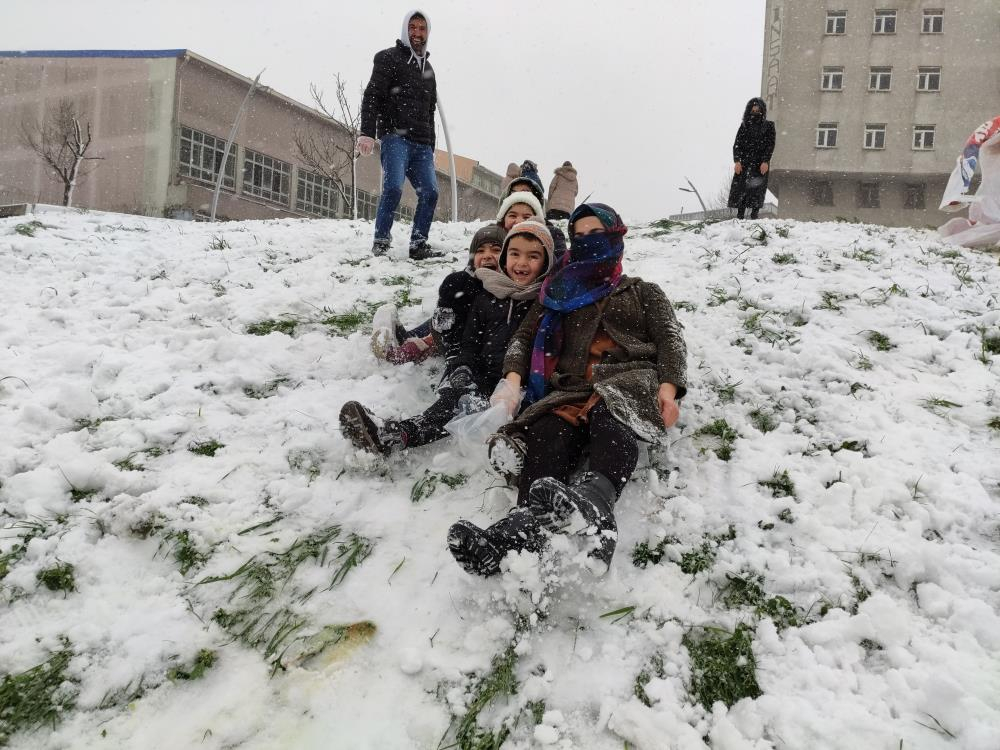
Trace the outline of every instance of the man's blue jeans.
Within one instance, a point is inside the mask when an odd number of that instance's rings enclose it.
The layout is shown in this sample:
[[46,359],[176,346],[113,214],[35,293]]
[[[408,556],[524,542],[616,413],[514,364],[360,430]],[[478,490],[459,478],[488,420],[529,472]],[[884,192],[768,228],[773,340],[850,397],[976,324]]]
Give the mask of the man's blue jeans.
[[385,134],[380,141],[381,164],[383,173],[382,190],[376,213],[375,241],[387,244],[391,239],[393,217],[402,195],[404,179],[408,179],[416,192],[418,200],[414,216],[410,242],[411,249],[427,239],[438,197],[437,181],[434,166],[434,150],[430,145],[417,144],[397,134]]

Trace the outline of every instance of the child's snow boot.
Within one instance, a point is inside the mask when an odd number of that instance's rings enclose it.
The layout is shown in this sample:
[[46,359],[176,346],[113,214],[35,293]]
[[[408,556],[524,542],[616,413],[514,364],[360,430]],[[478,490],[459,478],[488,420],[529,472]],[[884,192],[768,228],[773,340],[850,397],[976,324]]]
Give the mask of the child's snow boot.
[[405,447],[405,435],[395,421],[386,421],[381,424],[377,423],[374,417],[363,405],[356,401],[349,401],[342,406],[340,413],[340,423],[343,435],[357,448],[376,454],[388,455],[396,448]]
[[386,350],[386,360],[393,364],[403,364],[408,362],[419,363],[435,352],[433,337],[429,335],[423,338],[415,337],[407,338],[401,345],[390,347]]
[[495,433],[487,439],[488,461],[490,468],[510,485],[515,485],[522,470],[527,451],[525,442],[520,436],[503,433]]
[[452,525],[448,533],[448,546],[453,556],[466,572],[474,575],[489,576],[498,574],[502,560],[508,552],[524,550],[539,552],[544,542],[539,525],[533,514],[526,510],[517,508],[485,530],[468,521],[462,520]]
[[577,513],[582,518],[583,527],[575,531],[578,535],[596,537],[596,547],[590,555],[610,566],[617,540],[617,527],[613,511],[618,492],[607,476],[596,472],[587,472],[570,486],[552,477],[543,477],[534,481],[530,487],[527,504],[542,527],[553,533],[568,531]]
[[391,350],[400,347],[400,333],[401,327],[399,323],[397,309],[394,304],[388,303],[378,308],[373,316],[372,323],[373,328],[371,340],[371,349],[376,358],[386,361]]

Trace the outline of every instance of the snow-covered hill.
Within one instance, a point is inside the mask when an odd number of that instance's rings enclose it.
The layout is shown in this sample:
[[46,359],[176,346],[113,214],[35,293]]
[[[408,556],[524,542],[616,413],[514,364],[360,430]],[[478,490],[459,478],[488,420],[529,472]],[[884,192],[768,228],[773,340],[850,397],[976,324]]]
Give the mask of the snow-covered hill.
[[445,529],[460,516],[485,524],[504,513],[514,494],[482,469],[479,453],[442,442],[380,464],[351,449],[338,432],[337,412],[345,399],[360,399],[381,416],[410,416],[431,402],[440,362],[390,368],[370,354],[366,324],[375,305],[395,299],[406,323],[426,319],[444,272],[462,265],[474,225],[436,225],[431,241],[455,252],[438,264],[369,256],[371,225],[346,221],[272,221],[206,225],[74,211],[0,220],[0,591],[0,744],[16,748],[509,748],[789,748],[956,748],[994,750],[1000,745],[1000,269],[994,256],[945,245],[933,233],[856,225],[770,221],[633,227],[626,244],[626,272],[662,284],[686,328],[691,389],[670,446],[637,472],[618,505],[620,540],[612,571],[601,580],[524,555],[500,579],[480,580],[464,574],[446,551]]

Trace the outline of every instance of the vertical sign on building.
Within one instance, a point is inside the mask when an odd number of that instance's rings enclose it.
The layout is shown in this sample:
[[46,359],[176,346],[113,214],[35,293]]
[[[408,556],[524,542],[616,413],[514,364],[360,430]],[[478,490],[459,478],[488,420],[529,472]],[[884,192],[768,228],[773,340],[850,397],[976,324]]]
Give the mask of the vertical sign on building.
[[783,8],[780,3],[774,3],[768,28],[766,82],[764,97],[767,104],[769,113],[773,116],[779,79],[779,74],[782,38],[782,22]]

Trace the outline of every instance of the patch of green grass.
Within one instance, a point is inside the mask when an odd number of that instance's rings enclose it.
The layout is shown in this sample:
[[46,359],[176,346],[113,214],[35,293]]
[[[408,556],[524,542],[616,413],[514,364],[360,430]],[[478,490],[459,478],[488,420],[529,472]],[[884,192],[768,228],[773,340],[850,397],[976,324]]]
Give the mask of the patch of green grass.
[[133,459],[137,456],[139,452],[132,452],[122,459],[113,463],[114,466],[121,471],[145,471],[145,465],[135,463],[132,459]]
[[0,684],[0,747],[6,745],[15,733],[45,726],[54,729],[61,719],[75,708],[78,691],[76,679],[67,674],[67,668],[73,655],[69,639],[61,638],[62,648],[51,653],[45,661],[21,673],[4,675]]
[[754,240],[759,246],[767,246],[769,236],[765,228],[761,224],[756,224],[751,227],[750,235],[750,239]]
[[213,236],[207,249],[208,251],[215,250],[220,251],[230,249],[230,245],[223,235],[219,234]]
[[774,254],[771,259],[775,263],[781,265],[797,263],[797,258],[793,253],[785,252]]
[[225,447],[225,445],[213,439],[212,440],[201,442],[193,442],[188,445],[188,451],[200,455],[210,457],[214,457],[217,451]]
[[24,556],[31,541],[36,538],[44,538],[49,535],[48,525],[41,521],[19,521],[3,528],[3,532],[12,530],[23,532],[15,535],[19,540],[5,553],[0,553],[0,580],[4,579],[10,571]]
[[168,679],[172,681],[180,680],[191,681],[199,679],[204,676],[207,670],[213,667],[217,658],[216,652],[208,649],[201,649],[191,664],[177,667],[170,669],[167,674]]
[[701,572],[709,570],[714,564],[717,554],[716,547],[706,541],[699,546],[691,550],[682,553],[679,565],[681,571],[689,575],[695,575]]
[[159,549],[163,549],[165,545],[177,564],[182,576],[186,576],[189,571],[202,566],[209,559],[209,554],[200,550],[187,530],[168,532],[163,538]]
[[763,576],[748,573],[744,575],[727,574],[727,582],[719,591],[721,601],[727,608],[734,609],[745,607],[752,609],[756,617],[768,617],[774,622],[777,629],[782,630],[788,627],[801,626],[805,621],[804,613],[785,598],[781,596],[768,597],[763,587],[764,581]]
[[963,405],[940,397],[930,397],[921,401],[921,405],[926,409],[940,415],[940,409],[960,408]]
[[151,536],[160,532],[164,527],[164,522],[162,517],[157,513],[151,513],[131,526],[129,530],[131,534],[141,539],[147,539]]
[[741,290],[738,289],[734,292],[720,286],[708,287],[709,297],[707,304],[710,307],[720,306],[725,304],[730,301],[741,299]]
[[14,230],[19,235],[29,237],[34,237],[36,230],[44,227],[41,221],[34,220],[32,221],[15,225]]
[[247,326],[245,332],[250,335],[263,336],[276,332],[290,336],[294,335],[295,331],[300,321],[289,319],[276,320],[274,319],[265,319]]
[[73,565],[69,563],[59,563],[55,565],[38,571],[36,575],[36,580],[47,589],[54,592],[59,591],[68,593],[76,591],[75,582],[75,569]]
[[359,566],[372,552],[374,545],[370,540],[357,534],[351,533],[346,542],[339,544],[335,562],[339,563],[331,581],[330,589],[343,581],[351,570]]
[[289,452],[287,459],[289,468],[296,472],[304,474],[308,477],[310,483],[320,476],[322,467],[323,457],[313,450],[294,450]]
[[758,698],[762,693],[756,679],[756,663],[752,648],[753,635],[749,626],[740,623],[733,633],[717,628],[709,628],[698,638],[691,631],[682,638],[682,643],[690,654],[692,676],[689,691],[692,698],[709,711],[717,700],[730,707],[743,698]]
[[758,485],[766,488],[770,490],[773,497],[795,497],[795,488],[794,483],[789,476],[787,470],[783,470],[780,474],[775,470],[771,478],[758,481]]
[[504,651],[493,658],[490,671],[478,680],[472,689],[465,713],[461,718],[455,717],[448,732],[454,731],[455,742],[459,750],[499,750],[511,733],[505,722],[495,733],[480,726],[479,717],[483,711],[497,700],[508,698],[516,694],[518,685],[515,673],[517,658],[514,644],[510,644]]
[[991,334],[987,335],[987,331],[984,327],[981,331],[981,352],[979,359],[985,364],[989,363],[990,356],[995,355],[1000,355],[1000,335]]
[[879,254],[874,249],[865,249],[857,248],[843,257],[845,257],[867,263],[877,262],[880,258]]
[[714,450],[718,458],[724,461],[729,461],[732,457],[736,439],[740,437],[739,433],[733,428],[728,423],[724,418],[720,418],[700,428],[695,434],[714,437],[718,440],[718,444]]
[[749,416],[754,427],[765,434],[776,429],[778,425],[777,421],[771,413],[759,407],[749,411]]
[[645,541],[637,543],[632,552],[632,562],[635,567],[644,568],[651,564],[655,565],[660,563],[664,556],[667,546],[676,544],[680,541],[673,537],[666,537],[652,547]]
[[821,303],[816,305],[814,309],[822,309],[840,312],[842,310],[840,303],[847,299],[847,295],[842,294],[834,291],[821,291]]
[[410,277],[403,275],[395,275],[397,276],[386,277],[382,279],[382,284],[388,286],[411,286],[411,281]]
[[712,386],[722,403],[732,403],[735,399],[736,390],[737,386],[741,385],[743,381],[733,381],[728,378],[721,383],[716,384]]
[[200,496],[187,496],[182,498],[181,502],[186,503],[200,507],[206,507],[209,505],[209,501],[205,498]]
[[243,389],[243,394],[249,398],[258,399],[263,399],[275,395],[279,386],[289,383],[291,379],[282,376],[268,381],[259,386],[245,386]]
[[461,473],[453,475],[442,473],[436,473],[425,470],[424,474],[412,485],[410,495],[411,502],[417,503],[431,496],[436,490],[439,484],[443,484],[452,489],[462,485],[468,480],[467,476]]
[[694,313],[697,309],[697,305],[693,302],[681,300],[673,303],[673,307],[677,310],[682,310]]
[[95,488],[89,488],[79,487],[71,485],[70,490],[70,498],[74,503],[83,501],[95,496],[98,494],[99,490]]
[[642,703],[648,707],[652,707],[653,702],[646,693],[645,688],[652,680],[655,677],[659,679],[666,679],[663,657],[660,653],[654,653],[647,664],[636,677],[634,685],[634,694]]
[[888,336],[878,331],[870,330],[865,339],[878,351],[888,351],[896,347],[892,344]]
[[994,430],[1000,431],[1000,416],[998,416],[993,418],[986,422],[986,426]]
[[849,607],[849,611],[852,615],[856,615],[859,609],[859,605],[868,599],[872,593],[860,579],[857,574],[851,571],[849,576],[854,596],[854,600]]
[[866,371],[873,369],[873,364],[868,356],[861,352],[858,352],[858,356],[851,365],[856,369]]
[[793,515],[790,509],[786,508],[779,512],[777,517],[781,521],[788,524],[794,524],[795,520]]
[[119,418],[114,416],[110,416],[108,417],[102,417],[95,419],[81,418],[76,420],[74,424],[75,424],[77,430],[86,429],[92,433],[96,431],[99,426],[106,422],[114,421]]
[[334,335],[346,335],[360,329],[370,323],[375,311],[380,305],[376,303],[365,303],[363,307],[353,309],[347,312],[336,314],[330,313],[319,322],[330,329],[330,333]]

